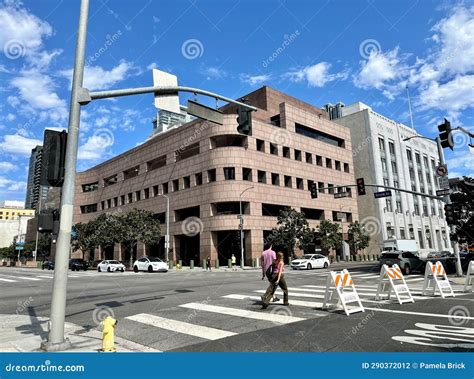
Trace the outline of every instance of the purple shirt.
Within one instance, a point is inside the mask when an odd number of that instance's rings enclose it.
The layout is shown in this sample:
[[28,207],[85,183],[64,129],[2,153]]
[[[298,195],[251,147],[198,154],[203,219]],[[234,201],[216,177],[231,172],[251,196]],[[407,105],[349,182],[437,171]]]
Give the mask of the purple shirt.
[[264,270],[265,273],[267,270],[276,258],[276,254],[274,250],[269,249],[262,252],[262,266]]

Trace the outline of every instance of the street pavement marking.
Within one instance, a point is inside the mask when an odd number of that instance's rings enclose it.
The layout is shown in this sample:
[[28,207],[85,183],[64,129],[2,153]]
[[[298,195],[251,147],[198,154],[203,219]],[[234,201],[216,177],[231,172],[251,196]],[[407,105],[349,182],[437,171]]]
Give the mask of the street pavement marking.
[[163,329],[168,330],[201,338],[211,340],[216,340],[236,335],[236,333],[208,327],[165,318],[149,314],[142,313],[127,317],[126,319],[149,325]]
[[39,275],[38,278],[43,278],[52,279],[53,277],[54,276],[43,275]]
[[409,311],[405,311],[389,309],[379,308],[371,308],[365,307],[366,310],[378,311],[382,312],[393,313],[401,314],[414,315],[432,317],[444,318],[453,319],[453,318],[467,320],[474,320],[474,317],[462,316],[455,315],[455,316],[451,315],[439,314],[426,313]]
[[15,280],[7,279],[3,278],[0,278],[0,281],[11,282],[18,282]]
[[4,276],[10,277],[16,279],[20,279],[34,281],[41,281],[42,279],[35,278],[31,277],[17,276],[6,275]]
[[[290,291],[289,296],[290,298],[297,297],[313,298],[320,299],[324,299],[324,293],[319,294],[315,294],[301,293],[294,291]],[[375,294],[367,294],[365,295],[373,296],[374,298],[373,300],[360,297],[360,298],[362,302],[373,303],[379,304],[384,302],[375,300]],[[252,292],[263,293],[267,292],[265,291],[267,290],[256,290]],[[283,293],[281,290],[277,290],[275,293],[279,295],[283,295]],[[290,305],[292,303],[291,299],[290,301]],[[360,292],[359,295],[361,295]],[[321,291],[324,292],[326,291]]]
[[230,308],[199,303],[189,303],[180,305],[180,307],[202,311],[210,312],[233,316],[254,319],[258,320],[274,322],[282,324],[285,324],[302,321],[306,320],[303,318],[277,314],[268,313],[251,311],[233,308]]
[[[323,302],[315,302],[296,300],[291,299],[290,302],[291,305],[306,307],[315,308],[322,307]],[[261,298],[258,296],[252,296],[236,294],[232,294],[223,296],[221,297],[225,298],[239,300],[250,300],[261,301]],[[283,304],[283,300],[281,299],[277,302],[273,302],[270,304]]]

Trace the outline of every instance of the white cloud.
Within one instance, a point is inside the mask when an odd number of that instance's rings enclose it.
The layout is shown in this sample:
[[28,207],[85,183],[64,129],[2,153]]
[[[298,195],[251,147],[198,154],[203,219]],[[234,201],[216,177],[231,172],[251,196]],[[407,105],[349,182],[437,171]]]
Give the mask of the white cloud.
[[0,172],[5,172],[12,171],[17,169],[17,166],[9,162],[3,161],[4,162],[0,162]]
[[20,155],[29,156],[33,148],[38,145],[42,145],[42,141],[35,139],[27,138],[17,134],[13,135],[5,135],[0,143],[0,151],[16,155]]
[[79,147],[78,154],[78,159],[83,160],[93,160],[106,159],[110,154],[109,148],[113,145],[113,138],[111,138],[107,135],[102,135],[98,134],[90,136],[84,144]]
[[[108,89],[117,83],[125,79],[129,76],[131,71],[135,69],[132,63],[125,61],[121,61],[118,65],[110,70],[107,70],[99,66],[86,66],[84,73],[84,87],[90,90]],[[71,69],[60,71],[60,75],[70,80],[70,85],[72,85],[72,76],[73,70]]]
[[147,70],[151,70],[159,68],[158,67],[157,63],[153,62],[149,64],[146,68]]
[[284,76],[295,82],[307,81],[308,85],[311,87],[323,87],[327,83],[336,80],[346,80],[350,71],[344,70],[338,73],[332,74],[330,72],[331,64],[327,62],[321,62],[314,65],[304,67],[304,68],[297,70],[284,74]]
[[222,79],[226,77],[227,76],[227,72],[225,70],[218,67],[214,67],[210,66],[212,67],[206,67],[202,72],[203,75],[205,75],[207,80],[216,79]]
[[245,83],[251,86],[260,85],[264,83],[269,81],[271,79],[271,75],[264,74],[260,75],[255,75],[241,74],[240,76],[240,80]]
[[2,191],[2,195],[3,195],[5,191],[10,192],[24,192],[26,188],[26,182],[22,181],[17,181],[10,179],[7,178],[3,176],[0,176],[0,189],[4,191]]
[[[473,154],[468,150],[463,150],[459,152],[455,152],[453,158],[447,160],[448,167],[453,167],[459,172],[450,172],[450,177],[458,176],[467,176],[474,177],[474,163]],[[462,175],[460,175],[458,174],[462,172]]]

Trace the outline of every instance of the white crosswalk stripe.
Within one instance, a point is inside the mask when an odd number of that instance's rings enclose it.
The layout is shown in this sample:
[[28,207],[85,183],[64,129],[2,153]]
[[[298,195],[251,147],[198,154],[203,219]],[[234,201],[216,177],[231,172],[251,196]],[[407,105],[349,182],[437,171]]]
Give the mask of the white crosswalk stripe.
[[8,279],[4,278],[0,278],[0,281],[9,282],[17,282],[16,280]]

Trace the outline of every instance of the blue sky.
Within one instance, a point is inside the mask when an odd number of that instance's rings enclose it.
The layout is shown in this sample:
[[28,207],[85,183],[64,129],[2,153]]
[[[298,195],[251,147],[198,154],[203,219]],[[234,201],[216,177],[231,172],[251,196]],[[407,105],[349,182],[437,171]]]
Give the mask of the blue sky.
[[[436,125],[445,117],[472,130],[474,89],[474,2],[410,0],[308,1],[265,0],[261,1],[233,1],[91,0],[86,57],[85,86],[91,90],[145,86],[152,85],[151,68],[156,67],[176,74],[181,85],[203,88],[230,97],[237,98],[263,85],[268,85],[317,106],[339,101],[350,104],[358,100],[369,104],[379,113],[409,125],[409,119],[405,88],[409,85],[413,106],[415,127],[421,134],[436,137]],[[0,4],[0,199],[24,199],[29,154],[32,147],[41,142],[44,128],[67,128],[70,81],[78,22],[79,0],[32,0],[20,2],[8,0]],[[98,101],[83,108],[78,169],[83,170],[131,148],[144,141],[152,130],[152,120],[156,114],[151,94],[132,97]],[[474,175],[473,155],[469,154],[467,138],[457,134],[455,153],[446,152],[451,175]],[[180,102],[185,103],[187,96],[183,95]]]

